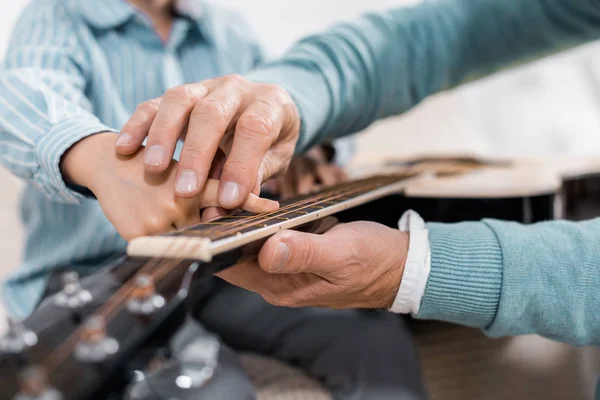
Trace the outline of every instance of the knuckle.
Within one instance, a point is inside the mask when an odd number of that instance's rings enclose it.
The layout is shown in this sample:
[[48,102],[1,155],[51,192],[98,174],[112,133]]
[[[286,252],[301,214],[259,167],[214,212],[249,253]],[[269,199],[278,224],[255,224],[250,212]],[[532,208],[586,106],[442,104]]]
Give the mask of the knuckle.
[[207,123],[219,126],[223,126],[227,124],[227,120],[226,117],[227,113],[227,109],[226,105],[219,101],[209,99],[199,102],[192,112],[195,117],[199,117],[201,121]]
[[151,118],[151,116],[157,112],[160,103],[156,100],[151,100],[142,103],[137,106],[136,111],[134,117],[130,119],[129,123],[135,125],[133,126],[143,125],[148,122]]
[[168,89],[164,95],[164,99],[169,102],[186,106],[196,103],[199,99],[197,93],[188,86],[183,85]]
[[233,84],[245,84],[248,82],[246,78],[245,79],[242,75],[236,74],[232,74],[230,75],[229,75],[225,78],[228,83]]
[[190,140],[186,142],[182,150],[181,158],[187,160],[194,160],[202,158],[206,155],[206,150],[199,141],[195,141]]
[[290,129],[299,130],[300,124],[300,119],[298,110],[296,106],[291,99],[282,106],[283,114],[284,116],[288,117],[288,120],[292,123]]
[[262,113],[253,112],[245,114],[241,117],[238,122],[240,133],[249,135],[253,137],[270,137],[275,127],[275,122],[273,118]]
[[227,164],[223,171],[222,179],[227,180],[231,180],[237,182],[243,186],[250,188],[254,183],[255,178],[249,178],[253,175],[250,174],[251,168],[248,164],[248,160],[241,161],[230,160]]
[[159,105],[161,100],[157,99],[152,99],[139,104],[137,108],[137,111],[144,112],[150,112],[158,110]]
[[264,84],[264,91],[268,96],[270,98],[276,100],[281,103],[286,103],[292,100],[289,94],[285,89],[280,86],[273,84]]

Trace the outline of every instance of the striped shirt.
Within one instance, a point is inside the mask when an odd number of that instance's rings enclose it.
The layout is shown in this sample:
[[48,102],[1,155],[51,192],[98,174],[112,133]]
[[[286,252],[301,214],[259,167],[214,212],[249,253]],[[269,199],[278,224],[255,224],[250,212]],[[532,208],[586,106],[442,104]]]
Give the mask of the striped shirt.
[[18,317],[26,317],[39,301],[51,270],[64,266],[86,271],[106,265],[116,253],[124,252],[126,243],[104,215],[97,201],[85,197],[65,185],[59,169],[60,157],[76,142],[93,133],[119,130],[139,103],[161,96],[168,88],[188,82],[195,82],[226,74],[247,72],[262,60],[261,50],[242,19],[228,11],[194,0],[179,0],[176,5],[178,13],[167,44],[160,40],[147,17],[124,0],[34,0],[23,13],[15,29],[0,75],[0,163],[27,183],[22,199],[21,213],[26,229],[26,242],[22,265],[4,282],[3,295],[8,311]]

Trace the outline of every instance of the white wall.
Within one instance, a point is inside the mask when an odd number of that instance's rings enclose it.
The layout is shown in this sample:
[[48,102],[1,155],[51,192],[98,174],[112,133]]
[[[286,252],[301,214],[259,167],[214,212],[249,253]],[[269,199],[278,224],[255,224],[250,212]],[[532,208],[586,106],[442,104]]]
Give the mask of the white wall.
[[28,2],[21,0],[15,0],[9,1],[5,0],[1,6],[2,10],[0,13],[0,59],[4,57],[5,52],[8,39],[10,37],[10,33],[14,25],[19,14]]
[[294,1],[276,0],[210,0],[211,2],[228,6],[243,13],[252,24],[257,34],[274,54],[279,54],[283,51],[298,38],[309,33],[316,32],[324,29],[335,21],[346,20],[353,18],[364,12],[417,3],[420,0],[298,0]]

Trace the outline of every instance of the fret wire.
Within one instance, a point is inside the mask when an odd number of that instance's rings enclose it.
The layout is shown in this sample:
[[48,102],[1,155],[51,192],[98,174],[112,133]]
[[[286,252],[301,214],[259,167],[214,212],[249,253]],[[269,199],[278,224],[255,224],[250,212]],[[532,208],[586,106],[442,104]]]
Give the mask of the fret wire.
[[[301,213],[305,214],[306,215],[309,213],[305,212],[300,212],[297,210],[291,210],[286,213],[286,214]],[[230,233],[222,233],[222,234],[212,239],[218,239],[228,235]],[[358,191],[359,194],[361,190],[364,190],[364,188],[359,188],[361,187],[354,189],[355,194]],[[307,208],[311,206],[309,205],[306,206],[302,208]],[[345,193],[346,195],[348,194],[346,193]]]
[[[241,216],[229,215],[223,218],[236,218],[246,220],[242,222],[247,222],[251,218],[248,216]],[[285,206],[274,212],[275,213],[279,212],[288,208],[296,206],[299,203],[292,203],[292,204]],[[353,182],[349,185],[344,185],[346,186],[337,191],[347,189],[358,183],[359,184],[362,182]],[[206,229],[208,230],[203,230],[203,234],[210,233],[219,233],[218,230]],[[270,214],[260,214],[253,217],[262,217],[266,217]],[[188,231],[195,232],[195,230],[184,230],[178,231],[185,234]],[[317,195],[322,196],[327,195],[330,190],[324,192]],[[307,201],[312,200],[310,197],[299,202],[300,203]],[[232,227],[243,226],[241,225],[235,225],[238,223],[231,223]]]
[[[133,284],[125,284],[114,294],[108,302],[104,304],[96,314],[109,315],[127,296],[133,288]],[[162,275],[166,274],[181,262],[180,260],[176,260],[166,263],[172,265],[160,265],[165,262],[159,258],[152,258],[149,262],[144,265],[138,271],[127,283],[131,282],[134,278],[146,270],[155,267],[159,267],[164,266],[158,271],[164,271]],[[81,327],[71,335],[67,341],[63,342],[63,346],[60,348],[64,347],[78,339],[77,334],[81,328]],[[256,219],[258,216],[227,216],[246,220]],[[58,349],[43,360],[43,363],[48,364],[52,357]],[[66,356],[70,353],[69,351],[61,352]],[[297,206],[295,204],[287,206],[290,207]],[[53,368],[47,368],[48,371],[55,369]],[[70,347],[74,348],[75,343]],[[60,364],[60,360],[55,364]],[[115,299],[120,297],[120,299]]]
[[[337,192],[340,193],[338,197],[342,196],[348,198],[340,200],[344,201],[350,198],[354,195],[359,194],[367,190],[371,190],[373,185],[369,185],[369,182],[358,182],[358,185],[349,185],[349,187],[345,187],[337,190],[333,193]],[[215,240],[227,236],[233,232],[229,232],[225,231],[226,232],[217,232],[218,236],[211,239]],[[294,210],[292,209],[285,214],[300,213],[309,214],[305,212],[298,212],[298,210]],[[313,199],[309,198],[299,202],[300,204]],[[288,206],[294,207],[299,204],[293,203]],[[309,208],[312,205],[308,205],[303,207],[303,209]],[[253,227],[250,225],[240,229],[244,229],[247,227]],[[390,180],[390,182],[396,181],[398,179],[393,179],[395,180]],[[323,193],[323,196],[330,194],[328,193]],[[265,216],[267,220],[271,219],[274,217],[268,218]]]
[[[397,181],[409,177],[406,175],[398,176],[374,177],[359,181],[353,182],[349,185],[343,185],[342,187],[334,188],[318,194],[315,196],[304,199],[296,203],[292,203],[279,209],[273,213],[285,212],[290,208],[297,207],[303,203],[316,200],[328,196],[332,198],[337,194],[338,202],[331,203],[330,199],[324,199],[320,202],[327,202],[332,205],[336,204],[340,201],[344,201],[349,199],[348,195],[352,196],[361,191],[373,190],[373,186],[377,187]],[[253,216],[227,216],[246,220],[241,223],[235,223],[225,224],[227,228],[236,228],[243,229],[252,225],[254,221],[262,219],[271,219],[274,217],[269,217],[272,213],[267,214],[261,214]],[[201,232],[205,237],[215,233],[221,237],[230,233],[221,229],[206,229]],[[191,233],[198,234],[200,231],[192,231]],[[182,231],[184,235],[189,232]],[[347,198],[341,198],[340,195],[341,195]]]
[[[367,181],[365,185],[364,182],[358,182],[358,184],[352,185],[347,186],[334,191],[330,191],[330,193],[325,193],[321,194],[321,197],[328,195],[332,192],[333,193],[340,193],[336,196],[346,196],[358,193],[365,190],[370,189],[371,184],[370,186]],[[292,203],[284,208],[293,208],[298,206],[300,204],[308,202],[306,201],[314,200],[313,198],[309,198],[296,203]],[[233,232],[215,232],[218,236],[212,239],[217,239],[228,235]],[[193,232],[195,235],[200,234],[205,235],[206,231],[202,232],[198,231]],[[298,211],[293,209],[285,213],[288,214]],[[240,227],[240,229],[244,229],[247,227],[253,227],[249,224],[243,227]],[[270,219],[268,216],[264,216],[267,220]],[[307,208],[311,206],[309,205],[302,208]],[[307,214],[309,213],[303,212],[298,212],[301,213]]]
[[[314,200],[313,198],[308,198],[295,203],[290,204],[280,209],[275,212],[287,211],[287,209],[293,208],[303,204],[309,201]],[[356,185],[347,185],[346,187],[336,190],[336,192],[342,192],[346,191],[347,192],[349,188],[352,189],[352,186],[358,186]],[[203,231],[193,231],[189,232],[195,235],[199,234],[206,235],[207,229]],[[243,229],[246,227],[252,227],[252,225],[248,224],[245,227],[242,223],[238,228]],[[262,216],[257,214],[257,217],[268,218],[268,214]],[[330,194],[326,192],[319,195],[322,197]],[[218,232],[213,233],[224,235],[224,232]],[[277,216],[271,218],[281,218]],[[249,217],[242,217],[247,219]],[[184,233],[189,233],[187,232],[181,232]],[[291,212],[293,213],[293,209]],[[256,218],[259,219],[261,218]]]
[[[96,313],[104,314],[107,318],[124,300],[132,289],[134,280],[148,269],[153,269],[158,270],[151,274],[156,274],[160,278],[168,274],[180,264],[181,260],[177,259],[165,261],[161,258],[151,258],[148,262],[141,267],[104,305]],[[355,193],[369,189],[369,183],[379,186],[388,184],[398,180],[410,177],[410,175],[400,175],[383,179],[379,176],[374,179],[360,181],[358,185],[350,185],[320,194],[313,198],[309,198],[294,204],[284,207],[285,211],[292,207],[296,207],[307,201],[314,200],[327,196],[333,197],[337,193],[345,191],[351,191]],[[42,364],[48,365],[51,361],[55,361],[55,364],[59,364],[63,361],[57,361],[53,355],[59,354],[66,358],[73,350],[82,327],[79,327],[57,348],[42,360]],[[256,219],[267,218],[271,213],[259,216],[228,216],[247,221]],[[49,364],[52,368],[45,368],[50,374],[58,365]],[[65,347],[71,347],[70,351],[58,352]],[[222,223],[223,226],[235,225],[237,223]],[[281,216],[270,216],[270,219],[281,219]],[[377,180],[381,181],[381,184],[377,185]],[[295,211],[288,211],[287,215],[294,212]],[[117,301],[115,297],[121,297]],[[361,188],[360,184],[365,185]],[[311,207],[306,205],[304,208]]]
[[[219,233],[219,230],[212,229],[202,230],[202,234]],[[237,216],[231,215],[224,218],[230,218],[232,217],[246,220],[247,223],[249,218],[248,216]],[[297,205],[297,203],[293,203],[289,205],[279,209],[280,210],[275,211],[275,213],[282,211],[283,210],[284,212],[286,208],[293,207]],[[198,232],[198,231],[190,229],[186,230],[183,230],[178,232],[185,233],[194,233]],[[300,201],[300,203],[304,202],[308,200],[313,200],[311,198]],[[237,225],[234,223],[230,224],[233,225]],[[322,194],[326,196],[327,193]],[[352,185],[347,185],[350,186]]]

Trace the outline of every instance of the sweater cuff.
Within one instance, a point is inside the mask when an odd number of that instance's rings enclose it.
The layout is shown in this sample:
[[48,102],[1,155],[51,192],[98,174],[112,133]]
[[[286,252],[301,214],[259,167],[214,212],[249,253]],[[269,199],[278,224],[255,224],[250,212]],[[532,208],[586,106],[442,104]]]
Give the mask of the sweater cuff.
[[499,242],[495,234],[486,224],[479,222],[465,222],[456,224],[444,224],[432,223],[428,225],[431,254],[431,269],[425,292],[417,318],[441,320],[463,325],[480,328],[488,327],[494,320],[499,305],[503,273],[502,254]]
[[70,204],[79,204],[84,197],[83,195],[68,187],[63,178],[60,168],[61,159],[64,153],[77,142],[93,134],[104,132],[115,132],[113,129],[109,128],[96,119],[87,117],[82,117],[65,120],[53,125],[47,133],[40,137],[36,144],[35,149],[40,168],[34,177],[34,184],[44,191],[49,198],[55,201]]

